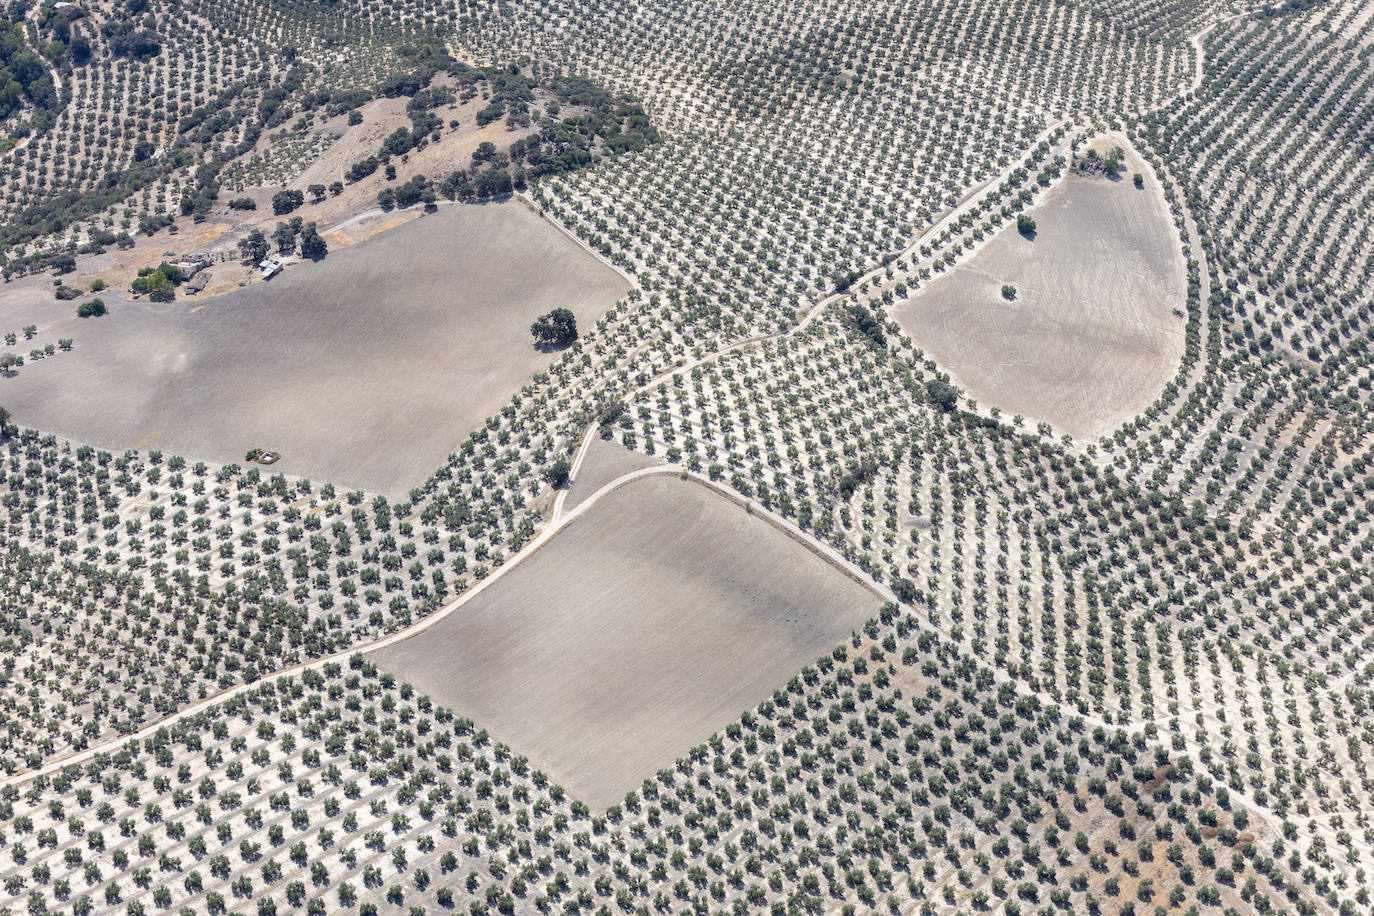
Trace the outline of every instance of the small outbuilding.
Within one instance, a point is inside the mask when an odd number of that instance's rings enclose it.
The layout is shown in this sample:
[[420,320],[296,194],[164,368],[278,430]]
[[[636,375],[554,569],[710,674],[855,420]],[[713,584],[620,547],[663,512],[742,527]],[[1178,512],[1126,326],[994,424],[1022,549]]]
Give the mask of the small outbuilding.
[[193,295],[201,291],[213,277],[208,271],[198,271],[196,275],[189,281],[185,284],[185,293]]
[[279,258],[269,258],[260,262],[261,275],[263,280],[268,280],[281,271],[283,267],[283,261]]

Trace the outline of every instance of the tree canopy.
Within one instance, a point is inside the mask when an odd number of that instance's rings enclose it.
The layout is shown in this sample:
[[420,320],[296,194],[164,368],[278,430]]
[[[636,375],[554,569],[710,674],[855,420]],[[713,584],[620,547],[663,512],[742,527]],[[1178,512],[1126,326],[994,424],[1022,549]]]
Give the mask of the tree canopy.
[[558,308],[538,318],[531,326],[531,333],[537,345],[546,346],[565,346],[577,339],[578,334],[575,317],[571,311],[565,308]]

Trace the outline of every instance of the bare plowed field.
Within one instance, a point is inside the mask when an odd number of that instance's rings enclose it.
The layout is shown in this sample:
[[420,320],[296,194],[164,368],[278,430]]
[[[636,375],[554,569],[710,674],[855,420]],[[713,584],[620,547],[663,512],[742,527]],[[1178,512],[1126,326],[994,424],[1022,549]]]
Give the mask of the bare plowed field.
[[[1069,176],[1030,212],[1038,224],[1034,240],[1025,239],[1012,224],[989,241],[974,256],[935,280],[895,310],[894,317],[912,337],[979,404],[1051,424],[1059,431],[1082,437],[1101,436],[1146,408],[1176,371],[1183,352],[1185,322],[1172,311],[1185,305],[1186,275],[1180,243],[1162,199],[1151,186],[1136,190],[1129,178],[1119,181]],[[1000,295],[1004,283],[1017,287],[1013,302]]]
[[640,469],[663,464],[660,459],[632,450],[613,440],[608,441],[597,438],[591,443],[577,472],[571,481],[564,508],[570,511],[606,484],[624,474]]
[[873,594],[761,519],[696,484],[667,476],[639,480],[607,495],[524,565],[430,630],[371,656],[381,667],[492,731],[588,804],[603,808],[761,701],[799,669],[833,647],[879,609]]
[[111,314],[95,320],[74,318],[75,303],[36,299],[30,292],[0,297],[0,322],[6,329],[36,323],[40,340],[74,338],[75,350],[26,365],[0,383],[0,400],[21,424],[106,448],[156,448],[193,459],[240,462],[250,447],[274,449],[284,456],[272,469],[400,497],[427,477],[474,427],[500,407],[517,387],[556,357],[533,349],[528,326],[537,315],[559,306],[571,308],[584,329],[628,289],[624,280],[518,202],[448,207],[314,262],[290,266],[282,276],[209,299],[184,298],[172,303],[128,302],[106,295]]

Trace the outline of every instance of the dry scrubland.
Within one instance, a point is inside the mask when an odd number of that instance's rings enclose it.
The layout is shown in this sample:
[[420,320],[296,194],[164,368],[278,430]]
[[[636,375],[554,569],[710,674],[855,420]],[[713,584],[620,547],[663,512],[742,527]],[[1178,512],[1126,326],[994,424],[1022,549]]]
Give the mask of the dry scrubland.
[[3,401],[18,422],[110,449],[153,449],[221,462],[240,460],[249,447],[271,448],[284,456],[272,470],[400,497],[424,480],[464,437],[554,357],[531,347],[528,327],[534,317],[555,307],[570,307],[587,328],[628,288],[623,280],[518,202],[449,207],[313,264],[294,265],[278,278],[207,300],[189,299],[168,304],[111,300],[111,314],[101,319],[76,319],[72,303],[5,303],[0,323],[39,325],[45,337],[73,337],[77,347],[48,361],[30,363],[0,382]]
[[527,754],[576,797],[600,811],[707,735],[719,730],[815,656],[828,650],[872,615],[877,601],[869,591],[764,521],[690,481],[655,477],[634,481],[606,495],[553,541],[511,574],[433,628],[370,656],[371,661],[447,706],[463,711]]
[[[1127,161],[1127,176],[1120,180],[1071,175],[1027,212],[1037,221],[1033,241],[1010,225],[982,244],[975,253],[893,310],[893,316],[912,339],[981,404],[1052,426],[1075,437],[1090,439],[1107,434],[1148,407],[1175,373],[1184,350],[1185,265],[1177,235],[1156,183],[1136,190],[1128,176],[1141,168],[1135,158]],[[999,292],[1005,283],[1017,288],[1014,301]]]

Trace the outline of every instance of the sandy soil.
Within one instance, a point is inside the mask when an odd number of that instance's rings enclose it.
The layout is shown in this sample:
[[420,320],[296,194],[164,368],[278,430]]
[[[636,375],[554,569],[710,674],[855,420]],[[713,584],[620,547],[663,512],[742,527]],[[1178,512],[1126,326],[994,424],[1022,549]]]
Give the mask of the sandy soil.
[[[1030,212],[1038,224],[1034,241],[1022,237],[1013,224],[995,236],[971,258],[935,280],[893,311],[896,320],[981,406],[995,406],[1078,437],[1098,437],[1147,408],[1174,373],[1183,353],[1185,321],[1172,312],[1185,306],[1186,274],[1180,245],[1164,202],[1151,186],[1136,190],[1129,178],[1119,181],[1069,176]],[[1018,288],[1015,301],[1004,300],[999,289],[1008,282]],[[1128,161],[1128,172],[1140,170],[1138,163]]]
[[514,389],[555,357],[532,348],[528,328],[534,317],[559,305],[571,308],[585,328],[628,289],[624,281],[518,202],[448,207],[316,262],[293,265],[280,277],[209,299],[199,296],[161,305],[102,294],[112,313],[101,319],[76,319],[74,302],[58,302],[31,283],[6,288],[0,298],[0,322],[7,330],[38,323],[40,335],[15,347],[21,352],[65,336],[75,339],[75,350],[26,365],[0,383],[0,398],[18,423],[108,448],[157,448],[194,459],[239,462],[250,447],[271,448],[284,456],[272,469],[400,497],[426,478],[479,422],[505,402]]
[[503,737],[577,797],[602,809],[768,696],[773,688],[833,646],[878,610],[872,594],[760,519],[693,483],[658,477],[638,481],[610,494],[539,553],[456,614],[421,635],[370,656],[380,666]]

